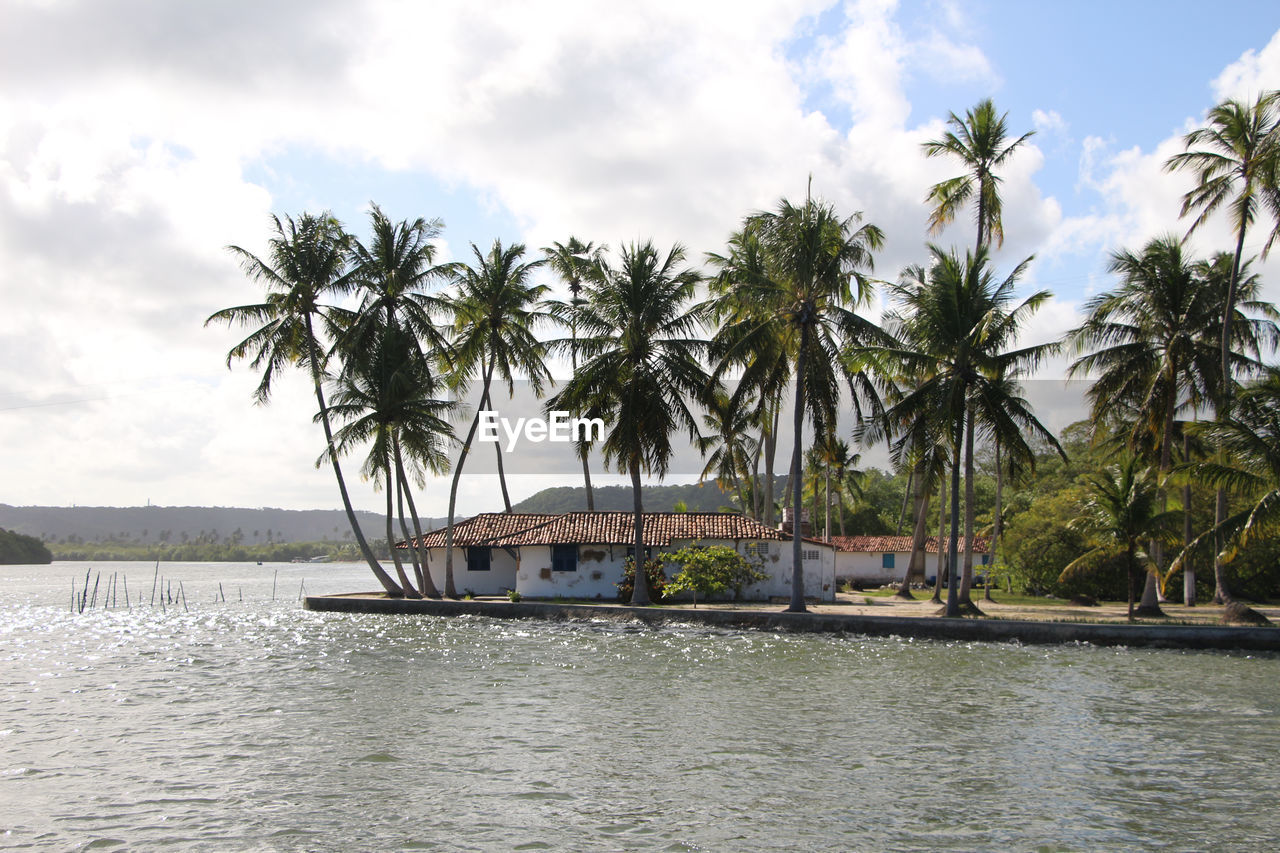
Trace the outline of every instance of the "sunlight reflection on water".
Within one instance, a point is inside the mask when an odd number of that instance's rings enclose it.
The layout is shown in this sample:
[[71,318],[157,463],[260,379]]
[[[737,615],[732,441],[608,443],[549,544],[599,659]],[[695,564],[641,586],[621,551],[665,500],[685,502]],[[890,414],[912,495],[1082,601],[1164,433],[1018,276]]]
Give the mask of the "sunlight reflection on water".
[[[314,593],[369,587],[359,567],[289,568],[286,595],[280,566],[161,566],[183,582],[189,606],[69,612],[72,565],[0,571],[0,812],[0,847],[256,850],[437,849],[831,849],[1014,848],[1022,849],[1265,848],[1280,830],[1273,803],[1280,788],[1278,658],[1240,654],[974,644],[577,624],[317,614],[302,610],[295,597],[301,576]],[[217,581],[242,587],[246,600],[213,601]],[[129,564],[131,585],[149,586],[148,566]]]

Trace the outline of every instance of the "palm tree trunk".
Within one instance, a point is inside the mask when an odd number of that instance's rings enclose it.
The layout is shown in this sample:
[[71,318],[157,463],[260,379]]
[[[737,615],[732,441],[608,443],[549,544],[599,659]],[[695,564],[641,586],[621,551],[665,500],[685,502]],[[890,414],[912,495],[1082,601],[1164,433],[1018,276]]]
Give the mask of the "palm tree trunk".
[[923,471],[924,463],[920,460],[912,469],[909,479],[913,489],[915,515],[913,527],[912,550],[904,576],[896,595],[908,599],[914,598],[910,591],[912,582],[918,578],[921,583],[924,579],[925,541],[927,536],[928,490],[923,476],[918,476]]
[[762,448],[762,444],[758,442],[753,457],[751,474],[752,518],[758,521],[762,518],[762,497],[760,473],[760,464]]
[[996,486],[994,516],[992,535],[988,550],[988,556],[987,579],[984,585],[983,601],[993,601],[990,591],[1002,534],[1002,508],[1003,470],[1001,449],[1001,442],[997,436],[994,445],[996,472]]
[[512,513],[512,507],[507,487],[503,465],[503,455],[504,453],[501,441],[494,443],[496,454],[496,461],[498,474],[504,506],[504,512],[508,514]]
[[960,489],[961,452],[967,417],[963,414],[954,437],[951,480],[951,525],[948,546],[948,588],[945,615],[949,617],[957,617],[961,613],[958,592],[958,548]]
[[[1188,607],[1196,606],[1196,575],[1190,554],[1184,558],[1183,569],[1184,591],[1184,604]],[[1182,489],[1184,517],[1184,546],[1192,541],[1193,535],[1193,523],[1191,507],[1192,498],[1190,481],[1184,485]],[[1184,431],[1183,440],[1184,463],[1190,461],[1190,435]]]
[[642,489],[639,461],[633,460],[629,466],[633,490],[634,536],[634,579],[631,606],[644,606],[650,604],[650,598],[648,593],[644,541],[644,518],[642,500]]
[[974,446],[975,414],[974,406],[971,402],[966,409],[966,426],[964,456],[965,494],[965,544],[963,566],[960,582],[960,601],[964,604],[972,606],[971,593],[973,578],[973,544],[975,521]]
[[802,326],[800,343],[796,363],[796,377],[795,408],[793,416],[794,442],[791,477],[793,521],[792,550],[793,564],[791,597],[787,612],[806,612],[804,596],[803,558],[801,513],[803,506],[802,497],[803,433],[805,399],[804,392],[805,359],[808,339],[807,326]]
[[[445,597],[458,598],[453,575],[453,530],[456,506],[457,489],[464,464],[478,428],[481,407],[478,406],[460,453],[451,483],[446,533],[445,562]],[[489,387],[492,376],[493,368],[489,365],[484,377],[481,401],[487,400]]]
[[825,541],[829,543],[831,539],[831,492],[830,473],[829,462],[828,466],[824,472],[825,503],[824,528]]
[[[594,512],[594,499],[589,467],[589,445],[585,442],[578,442],[575,448],[582,463],[586,497],[586,507],[588,512]],[[576,338],[576,321],[571,324],[572,343],[571,348],[571,364],[573,373],[576,374],[577,369]]]
[[393,473],[389,452],[383,462],[386,478],[385,484],[386,494],[386,526],[387,546],[394,564],[397,576],[406,597],[416,599],[422,597],[407,576],[396,548],[393,528],[394,510],[394,493],[396,489],[396,479]]
[[1130,540],[1127,551],[1126,560],[1126,567],[1128,583],[1128,620],[1133,622],[1134,618],[1135,591],[1136,585],[1136,573],[1134,567],[1134,557],[1135,547],[1133,541]]
[[916,475],[921,465],[916,465],[910,470],[897,525],[895,529],[895,535],[902,535],[902,527],[904,523],[909,503],[914,507],[919,507],[919,488],[916,482]]
[[430,572],[429,559],[429,551],[425,544],[420,522],[411,488],[407,485],[398,440],[397,438],[395,445],[397,468],[397,475],[405,485],[403,491],[409,507],[415,537],[418,544],[419,557],[423,574],[420,589],[424,596],[432,598],[440,598],[440,593],[435,584]]
[[[1217,420],[1225,420],[1229,415],[1233,386],[1230,358],[1231,329],[1234,313],[1237,289],[1247,223],[1242,217],[1239,229],[1231,276],[1226,297],[1220,351],[1221,388],[1215,414]],[[1221,556],[1221,545],[1220,536],[1214,536],[1215,604],[1229,604],[1233,599],[1225,578],[1225,570]],[[1219,486],[1216,492],[1215,509],[1215,528],[1220,528],[1226,519],[1228,511],[1226,488]]]
[[765,477],[764,500],[764,516],[766,525],[772,527],[776,524],[774,495],[775,479],[775,457],[777,446],[776,438],[780,415],[780,411],[776,408],[771,417],[772,427],[764,436],[765,444]]
[[937,604],[942,603],[940,592],[945,576],[947,550],[944,544],[947,539],[947,514],[948,510],[947,489],[940,476],[939,489],[939,525],[938,529],[936,569],[931,602]]
[[328,412],[323,393],[318,360],[318,354],[310,315],[306,315],[306,326],[308,338],[308,354],[314,387],[328,452],[338,485],[345,512],[360,551],[376,578],[390,597],[403,597],[405,593],[380,565],[362,532],[350,500],[334,443]]
[[418,590],[425,590],[424,575],[417,548],[411,545],[412,540],[406,519],[404,495],[406,490],[400,460],[396,458],[396,471],[397,513],[400,529],[410,557]]

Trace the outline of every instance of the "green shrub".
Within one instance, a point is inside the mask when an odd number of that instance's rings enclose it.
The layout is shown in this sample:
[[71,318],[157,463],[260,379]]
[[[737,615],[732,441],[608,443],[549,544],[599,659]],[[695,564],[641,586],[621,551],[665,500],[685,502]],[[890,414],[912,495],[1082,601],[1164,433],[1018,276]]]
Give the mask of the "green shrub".
[[[662,558],[645,560],[645,574],[650,600],[655,603],[662,601],[666,592],[667,579],[663,569]],[[616,584],[619,601],[625,604],[630,603],[634,589],[635,577],[634,558],[628,558],[624,565],[622,580]]]

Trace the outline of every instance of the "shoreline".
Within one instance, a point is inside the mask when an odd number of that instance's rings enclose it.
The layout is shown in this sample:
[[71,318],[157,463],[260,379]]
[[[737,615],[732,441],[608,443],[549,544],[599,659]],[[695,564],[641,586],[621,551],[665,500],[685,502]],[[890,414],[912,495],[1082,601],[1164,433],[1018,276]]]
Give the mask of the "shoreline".
[[588,604],[542,601],[391,599],[380,593],[350,593],[305,597],[304,608],[312,611],[360,614],[449,616],[480,616],[502,619],[537,619],[549,621],[588,621],[601,619],[622,622],[640,622],[654,627],[666,624],[699,624],[715,627],[797,633],[830,633],[961,641],[1014,642],[1035,645],[1087,643],[1092,645],[1280,652],[1280,629],[1273,627],[1115,623],[992,618],[951,618],[918,615],[898,616],[823,612],[787,613],[776,610],[712,607],[693,609],[678,607],[633,607],[617,604]]

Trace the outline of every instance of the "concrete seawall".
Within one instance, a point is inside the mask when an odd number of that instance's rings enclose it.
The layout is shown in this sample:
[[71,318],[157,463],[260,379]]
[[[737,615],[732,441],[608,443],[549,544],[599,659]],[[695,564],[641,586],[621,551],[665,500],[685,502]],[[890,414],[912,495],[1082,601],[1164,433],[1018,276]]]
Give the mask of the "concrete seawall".
[[557,621],[588,621],[593,620],[638,621],[655,626],[668,623],[697,624],[733,629],[748,629],[787,632],[842,633],[876,636],[899,636],[941,640],[1016,642],[1031,644],[1056,644],[1082,642],[1097,645],[1170,648],[1280,651],[1280,629],[1267,627],[1196,626],[1190,625],[1110,624],[991,619],[952,619],[930,617],[875,616],[716,609],[635,608],[621,605],[570,604],[551,602],[522,602],[389,599],[362,594],[306,597],[304,606],[312,611],[372,614],[410,614],[436,616],[470,615],[504,619],[537,619]]

